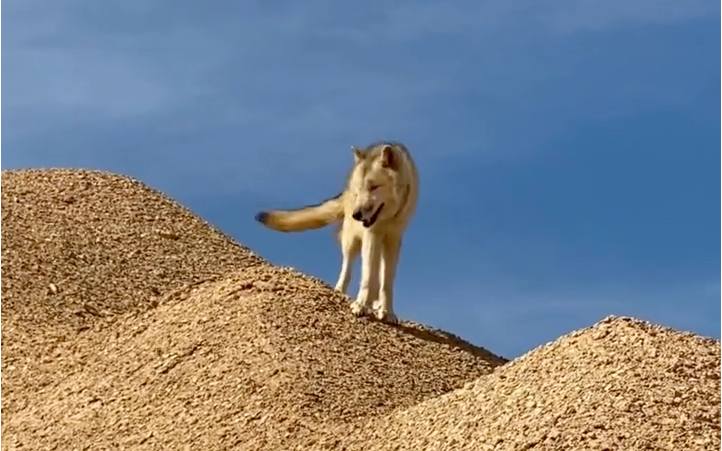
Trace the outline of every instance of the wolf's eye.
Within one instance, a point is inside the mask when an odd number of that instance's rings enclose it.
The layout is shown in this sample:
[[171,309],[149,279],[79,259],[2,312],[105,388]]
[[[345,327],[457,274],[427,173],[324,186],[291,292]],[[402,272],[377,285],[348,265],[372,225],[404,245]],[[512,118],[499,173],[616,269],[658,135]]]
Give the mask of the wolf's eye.
[[368,188],[369,191],[373,191],[377,189],[381,185],[369,185]]

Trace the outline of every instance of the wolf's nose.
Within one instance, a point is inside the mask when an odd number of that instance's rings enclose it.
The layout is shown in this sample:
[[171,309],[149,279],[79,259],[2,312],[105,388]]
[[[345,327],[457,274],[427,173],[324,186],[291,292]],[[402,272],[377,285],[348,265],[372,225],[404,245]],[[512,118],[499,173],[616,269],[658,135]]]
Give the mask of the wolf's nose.
[[360,221],[362,217],[362,214],[360,210],[357,210],[353,212],[352,217],[355,220]]

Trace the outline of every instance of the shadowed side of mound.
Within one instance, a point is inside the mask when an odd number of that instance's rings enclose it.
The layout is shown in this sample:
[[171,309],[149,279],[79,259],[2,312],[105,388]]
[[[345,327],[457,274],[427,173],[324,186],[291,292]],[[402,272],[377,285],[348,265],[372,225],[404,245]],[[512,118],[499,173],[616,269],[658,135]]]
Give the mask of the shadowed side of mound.
[[443,394],[492,371],[503,359],[449,336],[428,329],[416,334],[418,326],[395,327],[353,317],[346,298],[319,281],[287,269],[258,266],[233,273],[222,280],[205,283],[172,295],[156,309],[137,316],[119,319],[112,327],[96,327],[57,347],[55,359],[46,363],[47,371],[55,374],[56,382],[32,398],[14,404],[7,415],[3,409],[3,436],[10,444],[38,449],[60,444],[71,449],[92,443],[96,447],[145,445],[148,449],[180,449],[188,444],[193,449],[307,449],[321,442],[333,444],[341,438],[331,432],[344,425],[410,406],[426,398]]
[[452,392],[362,424],[339,444],[339,448],[347,450],[544,450],[575,449],[596,450],[624,449],[687,450],[717,450],[720,446],[720,342],[629,318],[609,317],[590,328],[575,332],[534,350],[489,375]]

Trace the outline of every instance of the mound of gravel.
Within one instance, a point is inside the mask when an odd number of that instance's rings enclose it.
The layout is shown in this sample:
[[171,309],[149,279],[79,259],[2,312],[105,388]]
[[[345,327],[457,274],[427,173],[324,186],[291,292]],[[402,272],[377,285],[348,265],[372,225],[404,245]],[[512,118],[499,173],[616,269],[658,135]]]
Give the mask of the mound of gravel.
[[344,444],[343,449],[354,450],[618,450],[720,450],[720,342],[688,333],[683,333],[634,319],[610,317],[589,328],[570,334],[537,349],[456,391],[365,423]]
[[119,319],[112,324],[97,327],[59,345],[43,364],[44,373],[53,380],[32,399],[16,399],[7,415],[3,406],[3,442],[30,449],[43,449],[62,444],[65,449],[79,449],[92,443],[94,449],[144,446],[150,449],[180,449],[189,444],[194,449],[304,449],[320,442],[332,444],[338,439],[329,431],[349,423],[381,415],[447,392],[487,373],[502,360],[478,348],[473,354],[442,333],[412,326],[397,328],[366,320],[357,320],[349,311],[346,298],[318,281],[283,268],[257,267],[230,274],[222,279],[177,292],[151,312]]
[[[131,178],[99,171],[61,169],[2,171],[2,396],[3,420],[7,404],[40,390],[54,379],[40,370],[41,362],[49,360],[58,343],[75,338],[77,334],[97,322],[110,320],[114,315],[150,310],[168,293],[241,268],[264,264],[263,260],[164,195]],[[24,368],[16,372],[10,368]]]
[[343,437],[335,433],[348,425],[383,415],[455,389],[489,372],[506,360],[445,333],[407,322],[395,327],[352,316],[346,298],[322,282],[287,269],[271,266],[163,195],[135,181],[113,174],[73,170],[4,171],[2,179],[2,377],[2,449],[304,449],[338,445]]
[[720,448],[720,342],[626,318],[609,317],[594,326],[563,337],[510,362],[445,332],[406,322],[394,327],[351,315],[347,298],[320,281],[288,269],[272,266],[167,197],[134,180],[109,173],[78,170],[27,170],[2,172],[2,449],[234,449],[238,450],[317,449],[362,450],[711,450]]
[[263,260],[248,249],[236,243],[185,208],[162,194],[131,178],[98,171],[57,169],[2,171],[2,306],[3,322],[9,314],[16,320],[45,329],[49,324],[70,324],[80,327],[101,317],[132,311],[142,311],[153,306],[157,300],[170,291],[240,268],[261,264]]

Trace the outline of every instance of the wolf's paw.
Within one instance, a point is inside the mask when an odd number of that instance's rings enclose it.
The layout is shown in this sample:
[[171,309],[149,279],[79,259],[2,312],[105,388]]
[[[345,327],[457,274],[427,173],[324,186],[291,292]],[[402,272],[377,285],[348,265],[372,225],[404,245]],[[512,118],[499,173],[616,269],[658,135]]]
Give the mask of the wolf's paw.
[[369,314],[369,309],[364,303],[357,299],[357,300],[351,303],[351,310],[354,315],[359,316],[363,316]]
[[384,308],[378,304],[374,306],[373,314],[378,320],[388,324],[398,324],[398,319],[392,310]]

